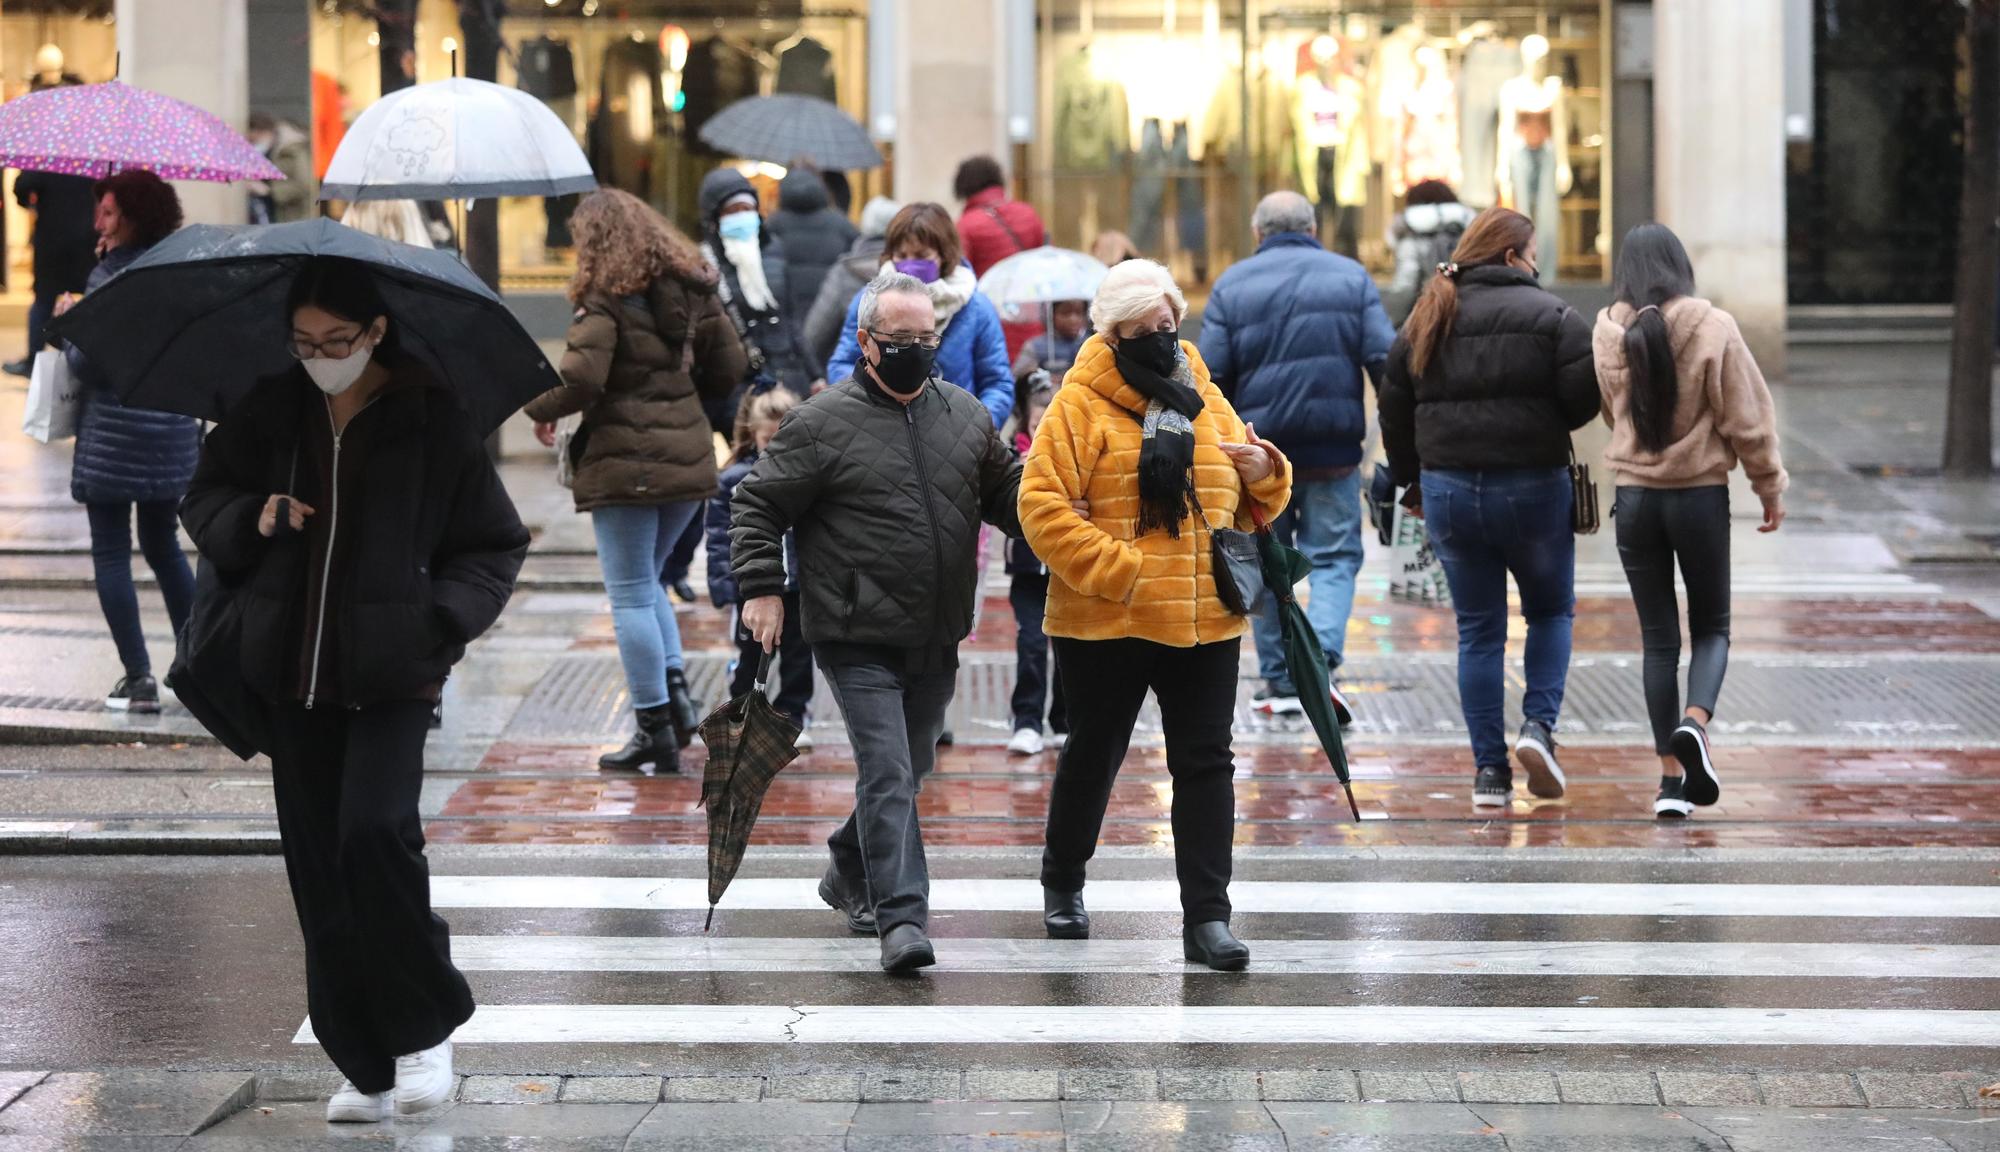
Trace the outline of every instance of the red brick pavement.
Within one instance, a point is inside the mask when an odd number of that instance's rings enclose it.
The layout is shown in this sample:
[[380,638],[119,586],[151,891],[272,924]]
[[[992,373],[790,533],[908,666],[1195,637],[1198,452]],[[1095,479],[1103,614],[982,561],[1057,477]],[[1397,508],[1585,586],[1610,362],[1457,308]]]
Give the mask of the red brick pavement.
[[[1359,751],[1353,765],[1364,822],[1354,825],[1320,758],[1302,749],[1255,747],[1238,752],[1238,844],[1297,847],[1354,845],[1643,847],[1770,846],[1992,846],[2000,838],[2000,751],[1850,754],[1823,748],[1752,748],[1726,751],[1719,759],[1726,783],[1722,802],[1683,824],[1656,823],[1650,812],[1658,765],[1642,748],[1577,747],[1564,756],[1573,787],[1561,802],[1520,802],[1502,819],[1472,814],[1463,751],[1438,747]],[[659,778],[601,777],[594,771],[590,749],[500,745],[481,766],[487,773],[461,786],[429,831],[435,842],[698,844],[705,842],[697,771]],[[921,800],[927,840],[933,846],[1038,846],[1054,758],[1011,759],[996,749],[947,749]],[[843,754],[829,749],[803,758],[778,779],[765,805],[755,841],[769,846],[821,843],[852,804],[852,774]],[[1129,845],[1171,842],[1167,813],[1172,790],[1161,752],[1134,752],[1113,793],[1103,842]]]
[[[1868,601],[1864,600],[1784,599],[1740,603],[1732,624],[1732,648],[1738,652],[1857,653],[1916,651],[1951,654],[2000,654],[2000,620],[1965,602],[1931,599]],[[1385,601],[1371,593],[1357,601],[1348,634],[1348,656],[1358,658],[1412,651],[1455,651],[1456,629],[1450,611]],[[1579,599],[1573,644],[1578,653],[1637,652],[1641,648],[1637,619],[1628,599],[1599,597]],[[702,605],[677,607],[683,643],[688,649],[726,649],[732,646],[728,613]],[[1002,652],[1014,648],[1012,612],[1004,596],[987,598],[979,631],[965,646],[968,650]],[[595,618],[576,642],[579,649],[609,649],[615,646],[608,613]],[[1524,625],[1518,617],[1510,621],[1510,639],[1517,644],[1524,638]]]

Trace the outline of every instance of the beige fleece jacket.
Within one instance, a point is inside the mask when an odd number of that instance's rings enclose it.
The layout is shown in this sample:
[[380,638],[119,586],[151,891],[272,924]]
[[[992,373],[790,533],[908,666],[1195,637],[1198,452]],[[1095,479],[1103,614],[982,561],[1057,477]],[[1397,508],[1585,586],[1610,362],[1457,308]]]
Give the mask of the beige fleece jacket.
[[1614,430],[1603,459],[1617,483],[1639,487],[1677,489],[1726,484],[1729,473],[1739,462],[1760,498],[1782,493],[1789,484],[1779,449],[1772,395],[1732,316],[1703,299],[1679,296],[1662,307],[1672,339],[1678,387],[1671,441],[1662,453],[1644,449],[1630,420],[1629,378],[1623,341],[1626,328],[1636,313],[1630,305],[1620,302],[1599,313],[1593,333],[1594,354],[1605,422]]

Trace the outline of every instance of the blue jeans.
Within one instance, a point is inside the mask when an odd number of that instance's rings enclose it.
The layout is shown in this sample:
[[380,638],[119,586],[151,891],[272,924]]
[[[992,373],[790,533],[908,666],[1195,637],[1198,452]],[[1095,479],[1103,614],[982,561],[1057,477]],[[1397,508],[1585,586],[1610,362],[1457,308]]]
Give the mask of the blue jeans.
[[[1300,550],[1312,564],[1307,616],[1327,656],[1330,670],[1344,661],[1344,643],[1355,592],[1356,577],[1365,558],[1361,533],[1360,477],[1358,470],[1336,479],[1295,481],[1287,510],[1271,525],[1277,539]],[[1276,597],[1266,595],[1253,627],[1261,677],[1275,689],[1289,693],[1294,687],[1283,657],[1281,625]]]
[[1508,625],[1507,575],[1514,575],[1526,624],[1524,717],[1556,729],[1565,691],[1573,635],[1575,541],[1571,519],[1573,495],[1565,469],[1474,472],[1427,470],[1422,474],[1423,517],[1452,592],[1459,637],[1459,686],[1463,713],[1478,768],[1508,766],[1504,710],[1504,654]]
[[657,505],[603,507],[591,512],[597,547],[612,608],[615,636],[634,708],[656,708],[668,702],[666,673],[683,667],[681,640],[673,608],[661,580],[668,556],[682,532],[703,506],[701,500]]

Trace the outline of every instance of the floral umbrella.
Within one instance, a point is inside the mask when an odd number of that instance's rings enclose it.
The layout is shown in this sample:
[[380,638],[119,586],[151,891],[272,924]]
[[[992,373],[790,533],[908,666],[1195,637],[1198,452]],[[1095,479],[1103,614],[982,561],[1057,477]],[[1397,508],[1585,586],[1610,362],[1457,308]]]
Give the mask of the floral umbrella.
[[58,87],[32,93],[0,105],[0,166],[100,178],[124,169],[147,169],[166,179],[223,183],[242,180],[283,180],[285,174],[220,118],[187,103],[115,80],[107,83]]

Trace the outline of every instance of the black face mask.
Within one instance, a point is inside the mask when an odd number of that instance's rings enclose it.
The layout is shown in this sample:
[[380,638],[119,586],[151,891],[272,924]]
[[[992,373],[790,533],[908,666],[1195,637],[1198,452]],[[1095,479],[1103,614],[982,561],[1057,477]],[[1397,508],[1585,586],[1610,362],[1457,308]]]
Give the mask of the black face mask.
[[1177,330],[1147,332],[1139,336],[1122,339],[1115,350],[1117,354],[1130,360],[1162,377],[1171,377],[1177,365],[1179,350],[1179,339]]
[[933,372],[936,355],[936,349],[926,349],[916,345],[900,349],[888,344],[877,342],[881,360],[874,367],[875,374],[886,390],[901,396],[910,396],[918,392]]

